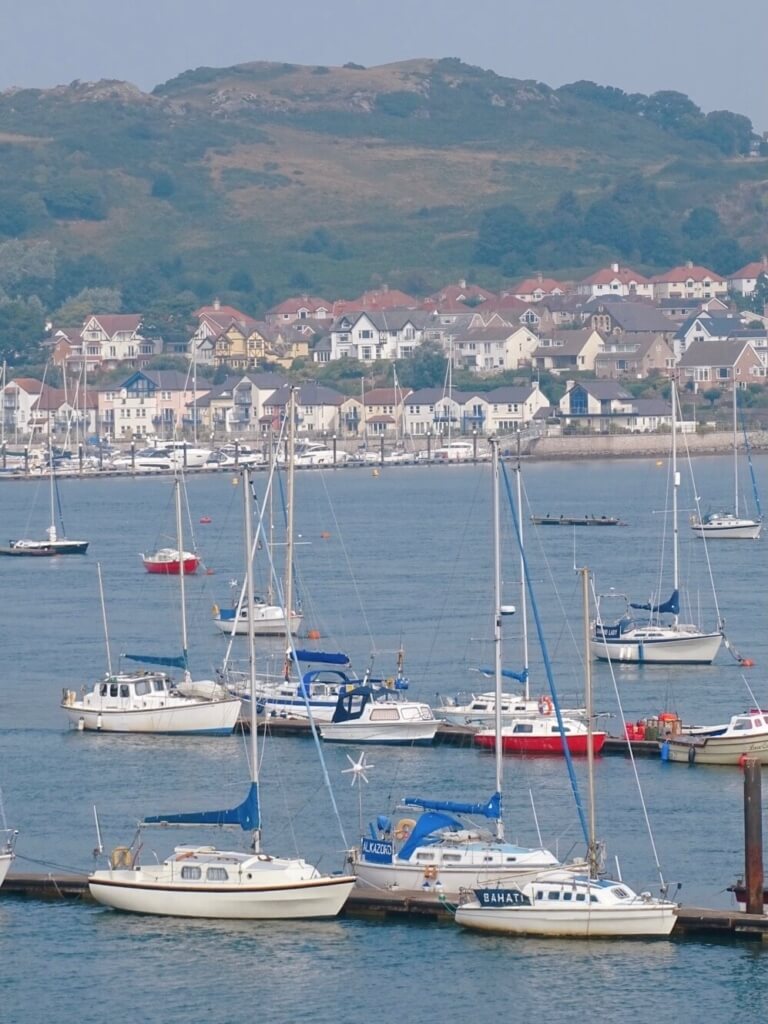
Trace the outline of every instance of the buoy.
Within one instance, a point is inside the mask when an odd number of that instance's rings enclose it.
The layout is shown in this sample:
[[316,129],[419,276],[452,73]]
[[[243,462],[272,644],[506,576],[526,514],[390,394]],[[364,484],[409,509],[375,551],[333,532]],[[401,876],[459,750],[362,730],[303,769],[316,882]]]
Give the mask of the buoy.
[[379,470],[376,468],[374,468],[372,472],[372,476],[376,478],[377,477],[379,477]]
[[738,764],[739,768],[743,771],[747,760],[749,756],[746,752],[741,754],[738,760]]
[[308,639],[314,640],[318,640],[322,637],[320,631],[316,629],[313,629],[308,631],[307,635]]
[[754,667],[754,661],[749,658],[739,658],[739,662],[742,667]]
[[212,518],[208,515],[203,515],[202,517],[201,515],[199,522],[202,524],[209,524],[212,522]]
[[207,567],[204,574],[209,576],[214,574],[215,570],[213,568]]
[[663,466],[664,464],[663,460],[657,460],[656,462],[656,466],[659,467]]
[[330,533],[326,531],[322,531],[320,535],[321,539],[326,540],[330,539],[331,535]]

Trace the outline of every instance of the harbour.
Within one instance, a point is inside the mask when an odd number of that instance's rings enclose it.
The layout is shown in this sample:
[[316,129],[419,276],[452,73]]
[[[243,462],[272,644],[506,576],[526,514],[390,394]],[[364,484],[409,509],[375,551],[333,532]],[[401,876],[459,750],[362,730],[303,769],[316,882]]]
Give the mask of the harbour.
[[[596,985],[604,1012],[622,1012],[614,985],[642,990],[645,1008],[661,1021],[671,1000],[688,1007],[706,999],[717,1022],[728,974],[743,972],[752,1008],[761,943],[732,940],[757,936],[760,927],[736,912],[727,887],[744,871],[742,777],[740,770],[664,765],[655,742],[632,747],[662,864],[693,928],[704,914],[704,941],[643,945],[620,942],[589,947],[471,935],[450,925],[428,928],[434,910],[420,905],[421,895],[353,903],[339,921],[249,926],[235,922],[184,922],[119,915],[82,900],[76,888],[95,865],[93,807],[97,806],[106,849],[130,839],[139,815],[176,808],[232,805],[241,794],[245,736],[206,738],[119,736],[68,730],[58,707],[59,691],[98,679],[106,662],[94,562],[101,561],[115,652],[173,631],[175,581],[145,574],[139,558],[171,514],[169,479],[63,480],[68,525],[92,540],[88,555],[79,559],[6,560],[2,584],[15,595],[6,612],[7,652],[2,688],[4,761],[0,776],[8,820],[20,830],[15,871],[54,893],[51,903],[0,893],[3,952],[12,968],[25,951],[62,948],[102,960],[116,1013],[151,1012],[150,999],[117,970],[123,956],[139,968],[171,954],[184,935],[185,961],[176,967],[180,991],[169,999],[166,1020],[187,1020],[202,992],[240,977],[250,998],[259,991],[274,1020],[304,1020],[344,982],[350,993],[342,1020],[366,1012],[369,998],[352,983],[361,960],[374,962],[377,985],[393,986],[430,1022],[472,1008],[468,990],[453,980],[482,969],[498,992],[487,997],[489,1014],[505,1005],[503,980],[510,968],[520,971],[519,1004],[534,1013],[543,986],[562,999],[566,980],[555,977],[567,961],[568,986]],[[479,674],[489,640],[487,466],[437,467],[425,474],[394,466],[380,473],[300,473],[297,509],[306,625],[365,666],[372,644],[383,673],[402,643],[412,695],[435,703],[435,694],[489,687]],[[345,746],[324,749],[347,839],[338,836],[310,746],[297,725],[274,719],[264,749],[270,849],[299,849],[327,870],[342,870],[345,852],[379,810],[411,790],[435,796],[491,791],[491,759],[463,739],[424,748],[370,749],[371,781],[361,792],[349,784]],[[743,606],[743,592],[760,593],[765,566],[762,544],[712,554],[719,596],[735,638],[757,663],[750,675],[722,650],[714,665],[682,670],[665,666],[617,668],[617,684],[627,722],[674,707],[689,721],[720,721],[734,704],[749,703],[744,674],[759,700],[768,647],[759,627],[760,609]],[[663,468],[648,462],[527,467],[526,486],[531,509],[553,507],[553,495],[567,490],[569,507],[614,508],[632,526],[622,531],[579,531],[575,555],[608,584],[654,576],[657,520],[649,511],[648,493],[663,490]],[[210,610],[240,570],[239,497],[230,473],[188,480],[193,523],[206,513],[213,522],[194,531],[213,573],[188,579],[192,658],[207,671],[219,663],[227,640],[215,631]],[[505,815],[514,838],[536,843],[537,829],[561,858],[581,844],[560,758],[506,758]],[[583,670],[561,613],[565,606],[578,630],[573,531],[529,531],[528,542],[559,686],[567,696],[580,692]],[[624,877],[638,888],[657,887],[626,758],[605,748],[596,765],[601,829]],[[4,490],[4,529],[8,535],[23,533],[35,482]],[[598,665],[596,701],[614,738],[622,734],[610,672]],[[146,858],[163,857],[174,843],[171,831],[146,834]],[[222,992],[212,1019],[241,1020],[240,998]],[[696,468],[699,489],[715,489],[720,471],[715,458]],[[11,1021],[19,1011],[22,980],[32,981],[24,967],[10,989]],[[287,985],[284,964],[299,952],[305,969]],[[513,663],[518,624],[513,617],[506,629],[509,660]],[[54,988],[46,984],[39,999],[43,1013],[54,1011]],[[538,693],[546,688],[537,652],[531,663]],[[81,1019],[91,1021],[103,1010],[84,1001]],[[593,979],[596,955],[606,964],[607,979]],[[427,972],[434,995],[429,1002],[420,995]],[[545,566],[556,566],[558,598]],[[516,568],[510,563],[504,575],[513,587]],[[626,740],[616,739],[616,753],[626,752]],[[269,640],[279,661],[283,645]]]

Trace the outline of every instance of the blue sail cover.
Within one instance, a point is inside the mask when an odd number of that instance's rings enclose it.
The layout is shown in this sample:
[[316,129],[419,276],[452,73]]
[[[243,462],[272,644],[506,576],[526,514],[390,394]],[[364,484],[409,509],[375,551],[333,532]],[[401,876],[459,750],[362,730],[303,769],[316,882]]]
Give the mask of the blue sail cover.
[[649,603],[642,604],[629,602],[632,609],[645,610],[654,613],[678,615],[680,610],[679,597],[679,592],[676,588],[672,593],[670,597],[666,602],[656,605]]
[[[524,684],[528,679],[528,671],[525,669],[518,673],[510,669],[502,669],[501,674],[503,678],[510,678],[516,681]],[[495,677],[495,671],[493,668],[485,667],[481,667],[480,670],[481,674],[487,677]]]
[[244,801],[233,809],[150,816],[145,817],[142,824],[165,825],[181,825],[238,826],[245,831],[254,831],[260,827],[260,814],[258,790],[258,784],[252,781],[250,789]]
[[159,656],[126,653],[120,656],[130,660],[153,665],[183,669],[187,668],[187,658],[183,655],[175,657]]
[[446,811],[459,814],[481,815],[492,820],[499,820],[501,816],[501,796],[500,792],[495,792],[485,804],[466,803],[462,802],[429,800],[416,797],[405,797],[402,802],[406,806],[419,807],[426,811]]
[[299,661],[314,662],[320,664],[328,664],[346,666],[350,666],[350,660],[348,656],[342,652],[325,652],[300,649],[289,652],[289,659],[293,661]]
[[427,811],[420,816],[407,840],[400,849],[397,857],[402,860],[408,860],[416,849],[420,846],[439,841],[439,836],[432,836],[436,831],[447,827],[453,830],[459,830],[463,827],[460,821],[446,814],[435,811]]

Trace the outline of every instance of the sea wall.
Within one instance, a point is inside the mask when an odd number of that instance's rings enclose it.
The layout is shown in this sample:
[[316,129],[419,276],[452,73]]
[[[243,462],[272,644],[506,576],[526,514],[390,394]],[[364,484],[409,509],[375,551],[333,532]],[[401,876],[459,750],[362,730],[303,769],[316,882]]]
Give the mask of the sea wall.
[[[623,458],[642,457],[667,457],[670,452],[670,433],[660,434],[632,434],[612,435],[606,434],[576,435],[553,437],[543,436],[532,441],[527,453],[534,459],[561,459],[607,457]],[[693,455],[722,454],[732,451],[733,434],[725,431],[699,434],[678,434],[678,453],[681,458],[688,452]],[[758,431],[749,434],[750,447],[756,451],[768,451],[768,432]],[[744,440],[740,438],[740,448]]]

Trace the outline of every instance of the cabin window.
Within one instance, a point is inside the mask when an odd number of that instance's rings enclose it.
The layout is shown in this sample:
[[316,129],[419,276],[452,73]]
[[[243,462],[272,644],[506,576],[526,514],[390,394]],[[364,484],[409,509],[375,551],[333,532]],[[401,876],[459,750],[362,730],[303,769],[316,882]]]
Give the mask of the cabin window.
[[405,720],[413,720],[419,718],[419,709],[415,707],[403,707],[401,710],[402,718]]
[[547,896],[547,899],[551,901],[556,901],[560,899],[560,892],[554,891],[550,891]]
[[428,707],[422,707],[419,712],[421,719],[429,721],[434,720],[434,717],[430,708]]
[[137,696],[142,696],[150,692],[151,688],[149,682],[146,680],[139,680],[135,685],[135,691]]
[[165,692],[165,685],[164,680],[158,679],[160,680],[154,680],[153,687],[156,692]]
[[108,690],[108,685],[104,683],[105,684],[101,684],[99,691],[100,696],[104,697],[107,696]]
[[590,895],[589,899],[590,903],[596,903],[598,902],[598,898],[594,895]]
[[516,723],[513,729],[513,733],[533,733],[533,725],[529,723]]
[[370,716],[371,721],[394,721],[398,720],[398,710],[395,708],[378,708],[372,710]]
[[200,880],[202,876],[201,868],[197,866],[186,865],[182,867],[181,874],[182,879],[191,880]]
[[752,724],[750,719],[741,719],[734,723],[734,731],[742,731],[751,729]]
[[571,901],[573,897],[573,893],[570,891],[567,891],[563,892],[562,897],[564,901]]
[[206,874],[206,879],[209,881],[228,881],[229,879],[228,873],[226,869],[221,867],[208,867]]
[[117,684],[113,683],[114,684],[110,684],[110,697],[118,697],[118,688]]
[[130,688],[128,684],[120,684],[120,698],[130,698]]
[[544,895],[543,891],[537,891],[536,894],[535,898],[538,900],[543,900],[544,896]]
[[629,893],[621,887],[614,887],[612,891],[619,898],[629,898]]
[[575,897],[577,902],[585,902],[586,898],[585,894],[581,892],[577,893]]
[[461,855],[453,854],[447,854],[447,853],[443,855],[442,860],[444,864],[453,863],[461,863],[462,859]]
[[518,859],[514,856],[509,856],[505,858],[506,863],[516,863]]

